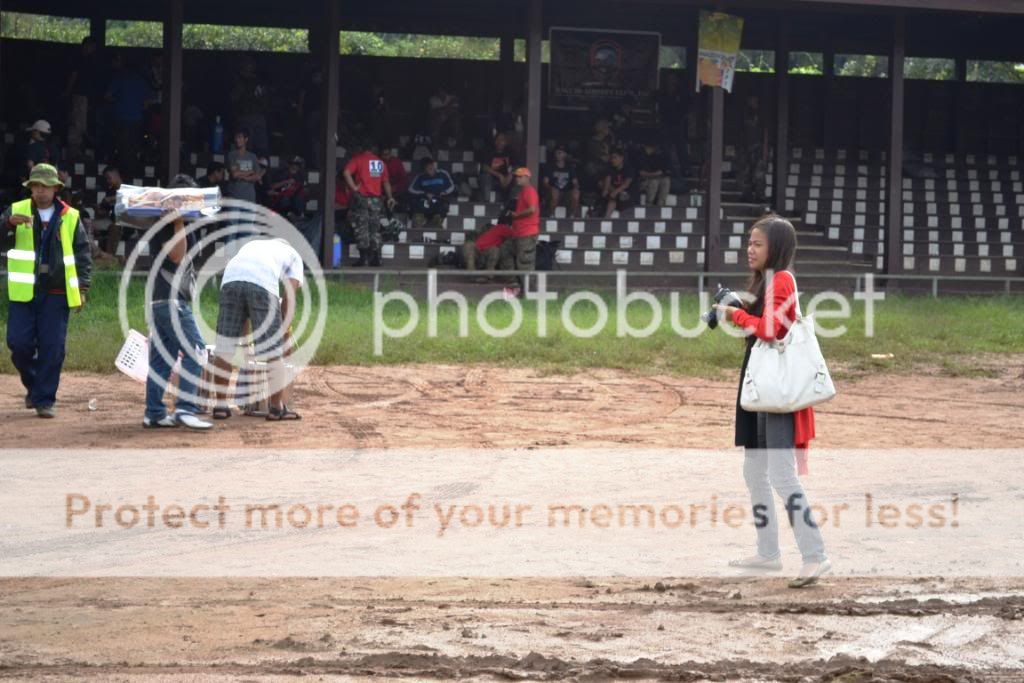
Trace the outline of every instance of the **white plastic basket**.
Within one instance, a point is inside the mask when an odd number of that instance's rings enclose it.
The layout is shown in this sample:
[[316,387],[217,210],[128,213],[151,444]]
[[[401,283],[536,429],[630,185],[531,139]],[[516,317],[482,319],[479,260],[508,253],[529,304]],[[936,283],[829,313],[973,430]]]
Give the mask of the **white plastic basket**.
[[148,372],[148,355],[149,349],[148,338],[141,333],[132,329],[115,359],[115,367],[132,379],[142,383],[146,383]]

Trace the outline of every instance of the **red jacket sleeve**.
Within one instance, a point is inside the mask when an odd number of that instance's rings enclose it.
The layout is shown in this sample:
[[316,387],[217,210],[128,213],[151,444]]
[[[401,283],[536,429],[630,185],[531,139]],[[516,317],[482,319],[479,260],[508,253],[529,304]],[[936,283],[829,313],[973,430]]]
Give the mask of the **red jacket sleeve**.
[[733,322],[738,326],[750,331],[760,339],[766,341],[774,341],[784,337],[795,318],[796,309],[795,282],[791,274],[785,271],[778,271],[767,287],[764,314],[760,317],[752,315],[742,310],[734,311]]

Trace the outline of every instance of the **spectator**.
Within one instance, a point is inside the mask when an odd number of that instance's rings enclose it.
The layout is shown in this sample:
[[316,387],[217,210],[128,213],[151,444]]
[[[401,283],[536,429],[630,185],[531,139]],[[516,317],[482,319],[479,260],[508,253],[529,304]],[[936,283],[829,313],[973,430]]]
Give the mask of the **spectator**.
[[29,133],[29,139],[25,149],[25,166],[23,170],[24,177],[27,177],[29,172],[36,164],[45,163],[52,165],[57,165],[59,153],[56,147],[52,142],[50,138],[52,131],[51,125],[45,120],[41,119],[25,130]]
[[479,188],[482,202],[487,203],[491,202],[491,191],[496,191],[498,203],[503,203],[507,199],[513,183],[512,171],[514,162],[505,134],[499,132],[495,137],[493,148],[484,155],[479,178]]
[[112,105],[112,116],[115,133],[116,160],[121,170],[131,178],[137,175],[138,161],[142,140],[144,115],[147,103],[153,98],[153,93],[144,78],[136,71],[125,66],[123,54],[116,54],[113,63],[113,73],[106,98]]
[[670,190],[671,180],[669,173],[669,164],[654,142],[647,139],[643,146],[644,151],[638,163],[638,173],[640,181],[640,189],[646,196],[646,203],[647,207],[664,206]]
[[256,182],[255,187],[257,198],[256,202],[262,206],[270,207],[269,190],[269,179],[268,175],[269,169],[269,161],[266,157],[260,156],[257,160],[259,172],[259,178]]
[[[501,254],[502,268],[528,271],[534,268],[540,221],[540,202],[537,190],[530,184],[531,174],[528,168],[522,167],[513,171],[519,189],[514,210],[511,215],[512,225],[512,238],[502,243]],[[523,293],[521,278],[519,294]]]
[[234,142],[235,147],[227,155],[227,166],[230,179],[226,187],[226,193],[228,197],[255,203],[257,198],[256,191],[256,185],[262,177],[257,155],[248,149],[250,137],[248,129],[241,128],[235,133]]
[[449,209],[448,198],[455,193],[456,185],[447,171],[443,170],[438,170],[436,161],[428,157],[421,161],[422,172],[416,176],[408,191],[413,195],[412,205],[414,226],[421,229],[429,220],[432,227],[442,228]]
[[208,138],[205,114],[195,102],[190,102],[183,110],[182,118],[184,150],[185,154],[203,151],[208,145]]
[[384,161],[387,169],[392,188],[393,194],[397,197],[404,195],[409,189],[409,176],[405,168],[403,161],[396,155],[391,147],[384,147],[381,151],[381,157]]
[[225,165],[219,162],[214,161],[209,164],[206,170],[206,175],[196,181],[199,187],[217,187],[221,189],[222,193],[225,192],[225,182],[227,179],[227,169]]
[[542,181],[549,214],[553,214],[555,208],[564,202],[568,209],[570,218],[578,217],[580,202],[580,185],[575,166],[569,162],[567,150],[565,144],[558,144],[554,151],[554,162],[542,169]]
[[256,358],[267,362],[271,393],[266,420],[273,421],[300,419],[286,404],[287,372],[283,359],[290,352],[291,344],[290,328],[294,313],[296,293],[304,278],[302,257],[284,238],[250,240],[228,262],[223,274],[219,300],[219,313],[216,328],[217,340],[214,358],[215,402],[213,419],[228,419],[232,413],[226,402],[228,380],[232,372],[231,361],[240,342],[247,337],[246,327],[252,330]]
[[429,100],[430,112],[429,116],[430,124],[430,131],[433,141],[441,140],[442,131],[447,130],[450,138],[454,138],[455,144],[461,139],[461,122],[460,103],[458,98],[447,91],[443,86],[439,86]]
[[747,97],[743,128],[743,144],[737,155],[736,177],[745,202],[764,202],[766,197],[767,155],[767,130],[761,123],[758,97]]
[[90,112],[90,101],[94,107],[102,95],[102,74],[98,60],[96,39],[89,36],[82,40],[80,53],[71,70],[65,90],[65,95],[69,102],[69,121],[67,138],[69,158],[74,161],[82,158],[83,143],[88,139],[89,118],[96,115]]
[[[391,112],[386,95],[385,88],[379,85],[375,85],[372,89],[374,103],[373,110],[370,121],[369,131],[372,139],[379,140],[391,140],[393,135],[392,130],[392,119]],[[382,148],[382,158],[384,151]]]
[[610,163],[600,186],[601,199],[604,203],[604,218],[610,218],[615,211],[627,208],[631,203],[632,198],[630,192],[633,181],[633,172],[625,163],[625,155],[622,149],[614,149],[610,155]]
[[[146,383],[146,396],[143,428],[159,428],[183,426],[191,429],[204,430],[212,428],[213,424],[196,417],[200,410],[196,384],[202,377],[202,362],[198,353],[206,346],[197,326],[191,307],[196,285],[196,274],[192,257],[197,240],[196,231],[185,229],[185,220],[180,217],[167,223],[150,237],[150,249],[159,265],[153,277],[152,290],[147,290],[152,343],[149,349],[149,372]],[[164,403],[164,395],[174,362],[180,355],[181,361],[174,414],[170,416]],[[199,187],[191,177],[181,174],[172,179],[169,188]]]
[[670,73],[665,80],[665,89],[658,98],[658,110],[663,142],[663,149],[668,152],[669,161],[672,166],[672,175],[683,179],[688,171],[689,159],[687,137],[688,104],[686,96],[679,84],[679,75]]
[[434,149],[433,139],[427,132],[420,132],[413,137],[408,144],[405,156],[415,163],[426,157],[434,158],[436,155]]
[[584,171],[589,181],[599,181],[609,162],[611,150],[615,147],[615,139],[608,120],[603,118],[595,122],[592,136],[587,143],[584,159]]
[[106,225],[107,230],[106,241],[106,253],[116,256],[117,251],[122,235],[122,227],[117,223],[116,208],[117,193],[122,185],[122,178],[118,167],[110,165],[103,170],[103,178],[106,189],[103,198],[97,207],[97,215],[96,228],[100,229]]
[[357,152],[344,168],[343,175],[351,194],[350,216],[360,256],[354,265],[359,266],[366,265],[379,266],[382,241],[380,220],[382,211],[381,194],[386,195],[388,208],[392,208],[395,204],[385,163],[375,154],[371,145],[363,143],[357,145]]
[[297,155],[289,161],[287,167],[269,187],[268,192],[271,208],[281,214],[296,217],[301,216],[305,210],[306,195],[304,187],[304,159]]
[[236,119],[236,127],[249,131],[251,139],[251,150],[264,155],[269,152],[267,125],[268,97],[267,88],[258,76],[253,61],[246,59],[239,73],[239,78],[231,92],[231,101]]
[[508,240],[513,238],[513,229],[508,225],[498,223],[490,227],[472,239],[467,240],[463,247],[463,254],[467,270],[495,270],[498,265],[501,253],[501,247]]

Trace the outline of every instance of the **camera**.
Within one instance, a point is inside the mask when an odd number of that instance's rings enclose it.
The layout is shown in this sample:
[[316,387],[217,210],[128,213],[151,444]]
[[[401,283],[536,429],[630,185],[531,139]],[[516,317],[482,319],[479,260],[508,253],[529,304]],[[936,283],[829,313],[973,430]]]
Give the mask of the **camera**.
[[[738,295],[730,289],[722,286],[720,282],[713,297],[714,303],[725,306],[742,307],[742,301]],[[707,324],[709,329],[717,329],[719,318],[716,310],[713,308],[701,315],[701,320]]]

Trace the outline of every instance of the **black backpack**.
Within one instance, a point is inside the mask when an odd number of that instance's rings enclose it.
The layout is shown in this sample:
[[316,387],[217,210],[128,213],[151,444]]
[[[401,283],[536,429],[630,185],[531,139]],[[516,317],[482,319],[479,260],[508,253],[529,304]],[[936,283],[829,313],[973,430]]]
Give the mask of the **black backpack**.
[[561,244],[561,240],[552,240],[550,241],[538,241],[536,248],[535,265],[536,270],[541,271],[550,271],[560,268],[556,258],[558,248]]

